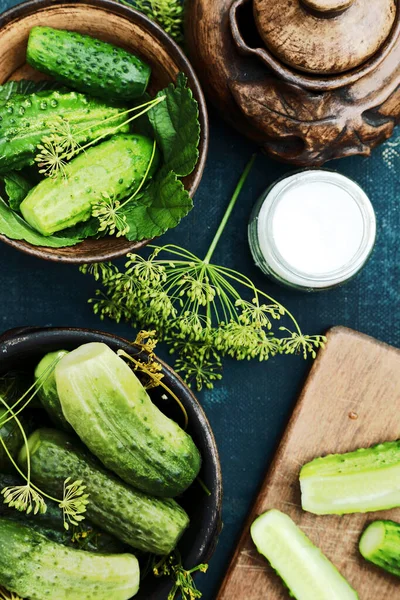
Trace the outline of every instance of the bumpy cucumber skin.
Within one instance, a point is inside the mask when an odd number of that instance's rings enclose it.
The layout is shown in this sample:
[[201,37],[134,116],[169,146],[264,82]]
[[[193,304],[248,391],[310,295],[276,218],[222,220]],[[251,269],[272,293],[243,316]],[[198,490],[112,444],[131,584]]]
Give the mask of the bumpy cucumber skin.
[[[400,524],[390,520],[381,520],[373,522],[369,525],[361,536],[359,546],[360,552],[365,559],[388,572],[400,577]],[[368,535],[378,528],[379,531],[380,543],[373,548],[367,549],[365,544]]]
[[101,462],[128,483],[145,492],[159,497],[176,497],[190,486],[198,474],[201,464],[200,454],[191,437],[174,422],[163,414],[152,402],[147,392],[129,366],[104,343],[88,343],[71,352],[60,361],[56,368],[57,389],[65,416],[85,444]]
[[0,585],[24,598],[32,600],[42,600],[46,598],[53,600],[97,600],[128,600],[137,594],[139,586],[139,566],[136,557],[131,554],[109,555],[91,553],[66,547],[53,542],[34,530],[19,523],[0,518]]
[[[97,146],[91,147],[68,164],[65,168],[66,179],[60,174],[57,179],[46,178],[30,191],[19,208],[26,221],[35,229],[46,236],[87,220],[91,217],[93,202],[101,200],[105,193],[120,200],[130,195],[143,179],[150,161],[153,149],[153,142],[147,137],[131,134],[124,134],[115,136]],[[158,154],[153,162],[150,175],[158,166]]]
[[266,558],[288,588],[291,596],[297,600],[358,600],[358,595],[327,557],[319,550],[289,516],[277,510],[273,509],[263,514],[254,521],[251,527],[251,536],[257,548],[258,552]]
[[302,493],[302,509],[315,514],[339,514],[362,513],[388,509],[400,506],[400,441],[388,442],[364,449],[359,449],[350,453],[333,455],[315,459],[302,467],[300,474],[300,482]]
[[[68,532],[65,529],[62,511],[56,503],[46,498],[46,503],[47,509],[45,513],[32,514],[28,515],[10,507],[0,499],[0,516],[18,522],[35,530],[57,543],[76,548],[83,549],[90,552],[105,553],[122,553],[126,551],[126,546],[114,537],[102,531],[89,522],[87,518],[81,522],[79,526],[70,528]],[[0,491],[7,487],[13,487],[23,485],[24,482],[22,478],[18,476],[5,474],[0,473]],[[79,542],[73,539],[79,532]]]
[[[168,554],[175,548],[181,536],[189,523],[188,515],[173,499],[160,499],[148,496],[130,487],[102,467],[98,461],[67,435],[56,430],[40,429],[30,437],[32,479],[38,486],[52,494],[62,494],[66,474],[74,480],[83,480],[90,498],[86,514],[90,521],[123,542],[137,549],[161,555]],[[22,449],[19,458],[21,466],[26,469],[26,455]]]
[[[48,353],[42,359],[37,366],[34,373],[35,381],[38,386],[37,394],[42,406],[46,411],[55,426],[67,432],[73,432],[72,428],[63,415],[61,404],[58,396],[55,375],[55,366],[60,359],[68,353],[65,349],[60,351]],[[41,381],[44,376],[44,381]]]
[[27,62],[40,71],[51,75],[57,80],[75,89],[108,99],[113,98],[117,100],[131,100],[142,96],[146,90],[151,73],[150,67],[139,58],[120,48],[85,35],[70,31],[60,30],[47,27],[35,27],[31,30],[28,42],[27,55]]
[[37,147],[45,137],[51,133],[51,126],[56,123],[60,116],[69,122],[74,133],[77,142],[81,144],[96,139],[100,136],[109,136],[113,134],[116,126],[121,125],[118,131],[124,133],[129,132],[129,125],[122,125],[126,120],[126,114],[122,115],[125,109],[109,106],[103,102],[73,91],[68,92],[56,91],[45,91],[26,95],[13,95],[0,110],[0,173],[6,173],[14,169],[20,169],[34,163],[34,158],[38,151]]

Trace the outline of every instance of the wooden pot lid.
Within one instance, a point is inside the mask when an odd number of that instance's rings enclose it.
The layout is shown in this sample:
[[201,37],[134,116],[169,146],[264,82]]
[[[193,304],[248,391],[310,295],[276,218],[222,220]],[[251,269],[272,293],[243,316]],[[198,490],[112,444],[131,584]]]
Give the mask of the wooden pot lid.
[[328,75],[341,73],[357,68],[377,52],[388,38],[396,18],[396,0],[254,0],[254,15],[258,30],[266,46],[278,59],[296,69],[311,73]]

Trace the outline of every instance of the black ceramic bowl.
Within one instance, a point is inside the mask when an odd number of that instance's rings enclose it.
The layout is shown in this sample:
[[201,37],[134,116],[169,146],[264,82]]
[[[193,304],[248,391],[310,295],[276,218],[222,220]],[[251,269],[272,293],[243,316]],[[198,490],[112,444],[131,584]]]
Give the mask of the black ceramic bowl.
[[[179,398],[187,411],[189,419],[188,431],[192,436],[202,455],[203,465],[200,476],[211,492],[209,497],[196,481],[178,501],[187,511],[191,520],[191,524],[181,541],[179,547],[186,567],[191,567],[209,560],[215,548],[220,530],[221,518],[222,483],[218,453],[213,434],[208,421],[200,405],[189,389],[174,371],[162,362],[165,382]],[[122,349],[134,356],[138,351],[125,340],[113,335],[92,330],[61,328],[48,328],[42,329],[22,328],[9,331],[0,336],[0,375],[12,370],[31,371],[45,353],[59,349],[71,350],[82,344],[93,341],[107,343],[113,350]],[[157,579],[150,576],[145,579],[135,600],[166,600],[172,583],[166,578]],[[165,400],[161,398],[162,393],[157,388],[149,391],[153,401],[170,417],[182,424],[182,413],[174,400]]]

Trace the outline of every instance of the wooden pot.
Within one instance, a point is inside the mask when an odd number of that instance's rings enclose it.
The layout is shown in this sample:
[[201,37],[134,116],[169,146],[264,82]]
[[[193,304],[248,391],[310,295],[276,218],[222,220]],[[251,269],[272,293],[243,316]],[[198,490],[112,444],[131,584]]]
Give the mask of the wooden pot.
[[358,154],[369,155],[373,147],[390,137],[400,118],[400,11],[397,0],[212,0],[193,0],[188,4],[186,33],[190,55],[209,97],[228,121],[248,137],[259,143],[268,154],[282,161],[301,166],[320,166],[331,159]]
[[[114,44],[142,57],[152,68],[152,74],[148,90],[152,96],[160,89],[175,81],[179,72],[184,72],[188,79],[188,84],[199,104],[199,115],[201,127],[200,156],[194,172],[183,180],[186,189],[193,196],[200,182],[205,164],[208,146],[208,122],[207,111],[201,87],[191,65],[181,50],[169,36],[156,24],[141,13],[116,2],[108,0],[76,0],[72,3],[61,0],[30,0],[7,11],[0,16],[0,85],[8,80],[31,79],[40,80],[46,77],[26,64],[26,46],[30,30],[33,26],[44,25],[62,29],[74,30]],[[90,238],[75,246],[64,248],[45,248],[35,246],[23,241],[10,239],[0,234],[0,240],[24,252],[42,259],[75,264],[108,261],[139,249],[146,245],[149,241],[131,242],[125,239],[108,236],[97,240]]]

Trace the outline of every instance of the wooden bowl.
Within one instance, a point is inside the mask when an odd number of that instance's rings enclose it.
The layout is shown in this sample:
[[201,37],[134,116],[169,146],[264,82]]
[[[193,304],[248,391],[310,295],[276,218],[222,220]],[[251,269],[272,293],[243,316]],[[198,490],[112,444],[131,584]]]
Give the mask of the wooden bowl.
[[[188,78],[188,84],[199,104],[199,114],[201,127],[200,156],[194,172],[183,180],[186,188],[192,197],[200,182],[204,168],[208,146],[208,120],[205,100],[195,72],[181,50],[169,36],[156,24],[139,12],[126,6],[110,0],[78,0],[70,3],[59,0],[30,0],[7,11],[0,16],[0,84],[9,80],[28,79],[40,80],[46,77],[26,64],[26,49],[29,32],[33,26],[44,25],[56,28],[74,30],[114,44],[142,57],[153,68],[148,92],[152,95],[175,80],[178,73],[182,71]],[[89,239],[73,247],[57,249],[34,246],[24,241],[12,240],[0,234],[0,239],[13,247],[31,255],[48,260],[79,264],[112,260],[129,252],[138,250],[147,244],[148,240],[140,242],[130,242],[125,239],[110,237],[97,240]]]
[[[188,387],[168,365],[161,361],[163,366],[164,381],[179,398],[187,411],[189,420],[188,431],[193,438],[202,456],[203,464],[200,476],[212,494],[207,495],[196,481],[178,501],[190,515],[191,523],[179,545],[186,569],[208,561],[215,549],[221,527],[222,482],[218,451],[210,425],[200,405]],[[123,349],[134,356],[139,351],[127,341],[114,335],[86,329],[54,328],[37,329],[33,328],[20,328],[4,333],[0,338],[0,354],[2,358],[0,368],[0,375],[16,370],[32,373],[35,366],[44,354],[60,349],[71,350],[86,342],[104,342],[114,350]],[[134,600],[165,600],[172,586],[170,579],[164,577],[159,579],[150,576],[144,579],[139,592]],[[153,401],[171,418],[182,424],[182,413],[174,400],[165,400],[161,398],[163,392],[155,388],[149,391]]]

